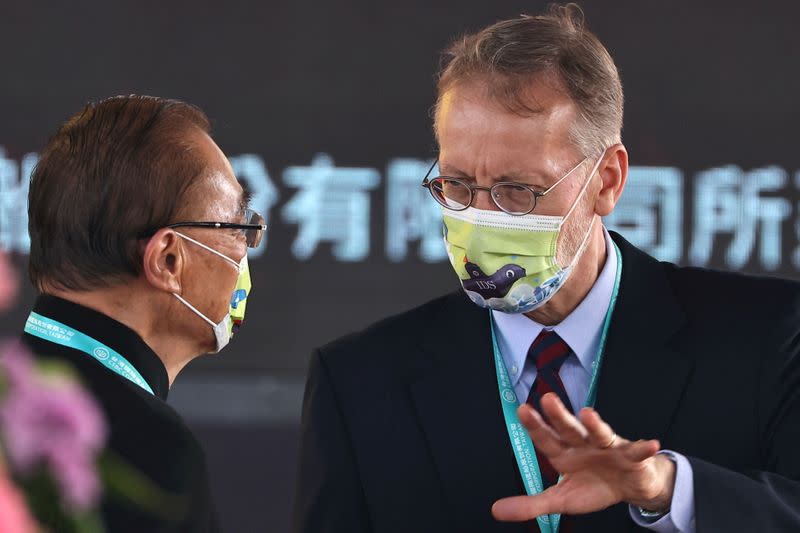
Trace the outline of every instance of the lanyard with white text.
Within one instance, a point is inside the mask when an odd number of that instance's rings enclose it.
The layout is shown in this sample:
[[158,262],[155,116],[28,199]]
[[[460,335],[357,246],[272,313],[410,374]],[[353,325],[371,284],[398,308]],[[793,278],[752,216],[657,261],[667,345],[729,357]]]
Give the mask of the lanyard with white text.
[[31,311],[26,323],[24,331],[29,334],[54,343],[81,351],[91,356],[107,368],[134,383],[154,395],[152,388],[130,362],[113,349],[94,339],[64,324]]
[[[490,322],[496,370],[501,403],[510,440],[527,494],[531,495],[541,493],[543,489],[542,477],[534,446],[525,428],[519,420],[517,413],[519,403],[513,388],[497,342],[493,318],[490,312]],[[617,261],[614,285],[610,302],[604,323],[596,357],[592,365],[592,376],[585,406],[590,407],[594,405],[597,391],[597,383],[608,331],[618,294],[621,274],[622,260],[618,247],[614,244]],[[537,520],[541,533],[558,533],[561,516],[558,514],[538,516]]]

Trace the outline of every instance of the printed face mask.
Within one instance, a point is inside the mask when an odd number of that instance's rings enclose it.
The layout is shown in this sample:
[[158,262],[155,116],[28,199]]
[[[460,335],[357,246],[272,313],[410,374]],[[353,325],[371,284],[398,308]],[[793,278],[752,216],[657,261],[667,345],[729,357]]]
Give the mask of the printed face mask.
[[584,185],[568,212],[563,217],[532,214],[517,216],[500,211],[484,210],[470,207],[460,212],[442,207],[446,248],[451,264],[460,280],[463,289],[473,302],[482,307],[509,313],[527,313],[541,307],[564,285],[585,248],[595,220],[594,216],[574,257],[568,265],[559,265],[557,259],[557,245],[563,226],[582,198],[601,161],[603,157],[599,157]]
[[174,293],[175,297],[211,326],[215,337],[216,347],[212,353],[218,353],[225,347],[241,325],[244,319],[247,300],[252,288],[247,254],[238,263],[221,253],[179,232],[175,232],[181,237],[215,254],[233,265],[239,273],[230,302],[229,313],[218,323],[214,322],[179,295]]

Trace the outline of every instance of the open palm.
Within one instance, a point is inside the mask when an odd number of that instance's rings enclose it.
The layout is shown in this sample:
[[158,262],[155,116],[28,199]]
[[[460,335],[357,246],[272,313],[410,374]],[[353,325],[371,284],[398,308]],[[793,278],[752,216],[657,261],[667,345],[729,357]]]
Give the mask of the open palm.
[[550,424],[528,405],[520,406],[519,419],[527,429],[536,448],[547,456],[554,468],[564,475],[560,482],[537,495],[505,498],[495,503],[492,512],[497,519],[507,521],[526,521],[543,514],[581,514],[598,511],[620,502],[625,502],[654,510],[668,510],[674,484],[675,469],[671,459],[656,454],[660,448],[659,442],[654,440],[631,441],[618,437],[592,408],[584,408],[577,417],[568,412],[556,395],[551,393],[542,397],[541,406]]

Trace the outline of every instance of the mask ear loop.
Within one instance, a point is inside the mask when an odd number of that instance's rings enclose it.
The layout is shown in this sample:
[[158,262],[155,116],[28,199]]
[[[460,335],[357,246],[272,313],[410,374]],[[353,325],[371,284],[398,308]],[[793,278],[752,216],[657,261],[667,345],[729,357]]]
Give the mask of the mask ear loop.
[[[175,231],[176,234],[185,239],[203,248],[212,253],[217,255],[230,263],[241,273],[242,269],[242,263],[246,262],[247,255],[245,255],[241,261],[237,263],[223,254],[204,244],[192,238],[187,236],[180,232]],[[206,322],[215,329],[218,325],[211,320],[177,293],[172,293],[175,297]]]
[[237,270],[241,270],[240,268],[240,264],[225,255],[214,249],[192,238],[187,236],[181,232],[175,231],[175,233],[181,237],[222,258],[233,265]]
[[589,241],[595,221],[597,217],[593,216],[588,230],[582,242],[573,258],[568,267],[568,268],[572,268],[580,257],[581,257],[587,246]]
[[215,329],[217,325],[182,297],[176,293],[172,293],[175,297],[201,318]]
[[573,203],[569,210],[562,220],[562,226],[576,208],[580,201],[583,195],[587,189],[597,171],[605,153],[605,150],[598,159],[593,168],[577,197]]
[[[575,201],[567,213],[563,218],[559,230],[565,223],[568,218],[576,208],[598,169],[605,153],[605,150],[599,157]],[[567,267],[571,269],[584,252],[589,240],[595,221],[597,217],[593,215],[588,229],[578,249]]]

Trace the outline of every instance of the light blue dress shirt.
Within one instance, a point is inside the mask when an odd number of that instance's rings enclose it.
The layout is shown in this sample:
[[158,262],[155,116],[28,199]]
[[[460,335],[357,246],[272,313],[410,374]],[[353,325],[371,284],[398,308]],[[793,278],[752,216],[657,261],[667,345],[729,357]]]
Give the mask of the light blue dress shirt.
[[[523,400],[527,398],[537,374],[535,364],[527,359],[528,349],[543,329],[554,330],[574,352],[563,364],[559,373],[571,403],[576,413],[585,405],[589,389],[593,364],[597,356],[604,321],[609,307],[614,286],[617,261],[610,235],[604,230],[608,252],[606,262],[596,282],[582,302],[560,323],[554,326],[544,326],[522,314],[510,314],[492,311],[496,327],[497,341],[517,397]],[[644,518],[636,507],[630,506],[630,513],[633,520],[641,526],[662,533],[695,533],[693,475],[691,465],[684,456],[667,450],[661,451],[676,463],[676,480],[670,512],[654,521]]]

